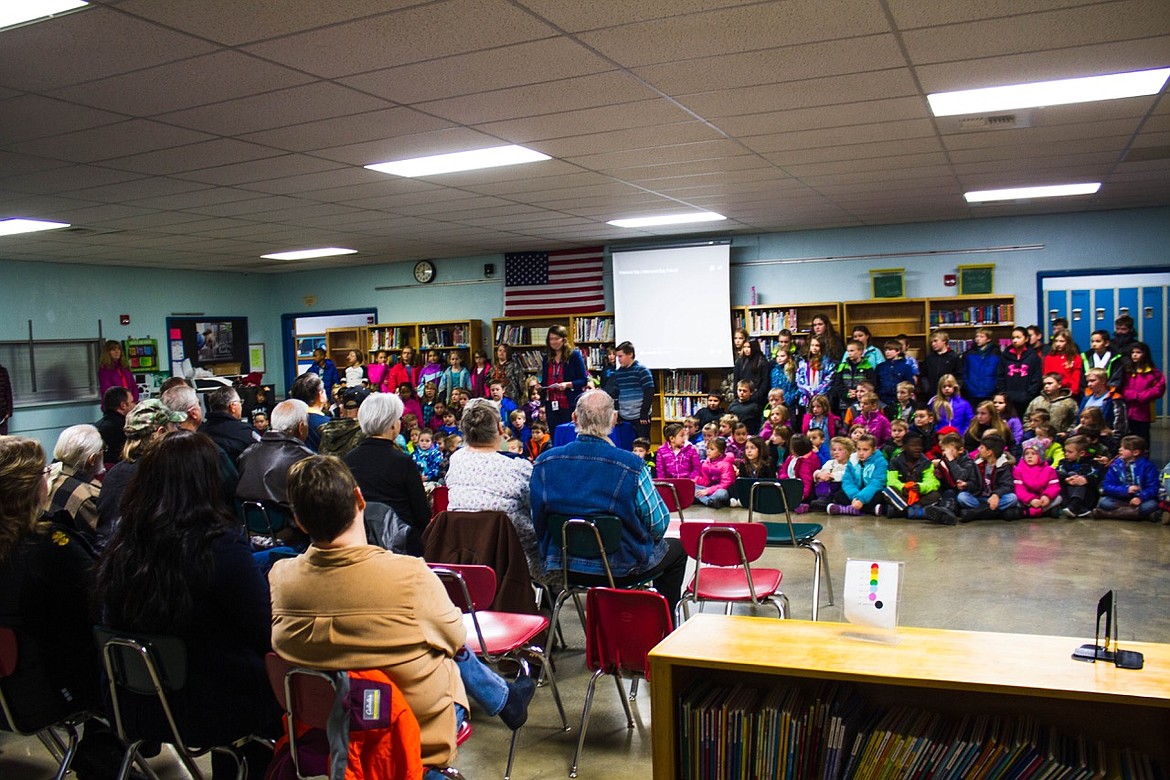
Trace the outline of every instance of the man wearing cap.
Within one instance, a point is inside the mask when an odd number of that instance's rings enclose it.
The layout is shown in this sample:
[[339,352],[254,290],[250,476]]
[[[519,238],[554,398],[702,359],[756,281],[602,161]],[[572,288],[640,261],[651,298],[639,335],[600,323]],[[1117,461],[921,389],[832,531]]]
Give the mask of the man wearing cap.
[[344,389],[341,393],[341,418],[324,424],[318,430],[320,438],[318,449],[319,454],[343,457],[367,437],[360,428],[357,418],[359,408],[369,395],[368,391],[361,387]]
[[95,548],[104,548],[121,516],[122,497],[137,469],[137,462],[143,451],[151,443],[171,431],[177,430],[179,425],[187,420],[186,412],[174,412],[155,398],[139,402],[126,415],[123,431],[126,443],[123,453],[124,457],[107,472],[97,502],[98,520],[95,532]]
[[[160,398],[164,406],[174,411],[186,414],[186,419],[180,424],[181,428],[198,433],[205,417],[195,389],[187,384],[173,386],[163,392]],[[223,500],[229,504],[235,496],[239,473],[233,458],[216,442],[220,455],[220,472]]]
[[290,509],[287,494],[287,479],[289,468],[295,463],[314,454],[304,443],[308,430],[308,407],[304,402],[296,399],[289,399],[279,404],[274,408],[270,418],[270,428],[261,438],[259,442],[249,447],[240,457],[240,477],[235,496],[242,501],[274,502]]
[[231,387],[222,387],[210,392],[207,397],[208,414],[198,430],[207,435],[224,450],[237,466],[241,454],[248,448],[260,440],[260,435],[242,420],[242,402],[236,389]]

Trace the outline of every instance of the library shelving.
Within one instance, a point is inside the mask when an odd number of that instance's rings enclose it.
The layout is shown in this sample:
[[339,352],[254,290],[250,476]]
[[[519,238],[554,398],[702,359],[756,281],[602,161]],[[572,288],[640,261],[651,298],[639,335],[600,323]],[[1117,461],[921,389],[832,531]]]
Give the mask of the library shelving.
[[[992,723],[1017,723],[1021,717],[1072,740],[1082,735],[1095,751],[1099,743],[1110,751],[1133,751],[1165,766],[1170,748],[1170,645],[1126,641],[1123,648],[1144,653],[1143,670],[1120,670],[1108,662],[1082,663],[1069,656],[1085,639],[899,627],[895,641],[877,641],[863,629],[847,624],[697,614],[659,644],[650,654],[653,733],[653,776],[658,780],[682,778],[682,752],[694,749],[681,717],[683,710],[682,694],[701,679],[729,687],[798,689],[807,697],[819,695],[831,683],[846,685],[879,718],[904,714],[903,723],[926,716],[987,718]],[[719,743],[725,757],[743,747],[727,737]],[[1000,749],[986,744],[980,750]]]
[[368,336],[367,345],[369,353],[383,350],[395,355],[407,346],[415,348],[417,339],[417,330],[415,325],[411,323],[401,324],[393,324],[381,323],[368,326],[367,331]]
[[471,365],[471,353],[483,347],[481,332],[481,320],[458,320],[449,321],[420,322],[415,324],[417,336],[416,349],[422,352],[433,349],[439,351],[442,361],[446,361],[446,352],[453,350],[464,350],[464,365]]
[[655,370],[656,395],[654,424],[652,428],[653,442],[658,443],[663,441],[662,430],[667,423],[679,422],[706,405],[707,394],[713,391],[718,392],[728,369],[695,369]]
[[929,326],[931,331],[942,329],[947,332],[950,347],[960,353],[964,352],[972,346],[976,329],[986,328],[992,331],[993,337],[1002,349],[1010,345],[1010,332],[1016,325],[1014,296],[973,296],[969,295],[950,298],[929,298]]
[[361,350],[364,354],[367,349],[366,326],[351,326],[326,329],[325,334],[327,357],[335,363],[341,371],[347,364],[347,355],[350,350]]
[[927,316],[928,304],[927,299],[877,299],[872,300],[844,302],[843,307],[845,326],[841,335],[847,342],[853,328],[864,324],[871,332],[870,343],[881,351],[885,341],[899,335],[907,336],[914,356],[919,357],[925,354],[928,334]]
[[822,315],[827,317],[836,331],[841,332],[841,304],[836,302],[775,305],[757,305],[734,307],[732,311],[732,328],[745,328],[751,337],[757,339],[766,355],[771,356],[776,344],[776,338],[780,330],[786,329],[792,332],[796,343],[802,346],[810,334],[812,317]]
[[588,315],[576,315],[572,317],[572,329],[573,341],[585,357],[587,369],[593,372],[600,372],[605,366],[607,348],[615,345],[614,315],[606,313]]
[[848,338],[851,329],[856,325],[866,325],[872,333],[871,343],[880,350],[887,339],[902,334],[909,338],[911,355],[921,359],[928,348],[929,334],[936,329],[945,329],[953,342],[952,347],[962,353],[973,338],[975,330],[981,327],[991,327],[997,340],[1008,338],[1015,323],[1015,297],[1008,295],[970,295],[926,298],[874,299],[859,301],[850,301],[842,303],[844,322],[843,337]]
[[507,344],[513,347],[520,361],[528,373],[539,373],[546,346],[545,341],[549,327],[559,324],[566,326],[576,347],[582,352],[588,371],[600,371],[604,365],[606,348],[614,345],[614,319],[611,312],[581,315],[558,315],[546,317],[509,317],[495,318],[491,322],[493,348],[500,344]]

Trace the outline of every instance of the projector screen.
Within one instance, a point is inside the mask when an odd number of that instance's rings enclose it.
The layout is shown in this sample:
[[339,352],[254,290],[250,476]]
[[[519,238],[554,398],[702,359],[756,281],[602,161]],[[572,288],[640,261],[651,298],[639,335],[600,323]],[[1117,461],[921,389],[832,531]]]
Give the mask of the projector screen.
[[618,343],[628,340],[635,345],[637,360],[647,367],[665,369],[730,367],[733,363],[730,318],[729,243],[714,245],[634,250],[614,250],[612,254],[616,338]]

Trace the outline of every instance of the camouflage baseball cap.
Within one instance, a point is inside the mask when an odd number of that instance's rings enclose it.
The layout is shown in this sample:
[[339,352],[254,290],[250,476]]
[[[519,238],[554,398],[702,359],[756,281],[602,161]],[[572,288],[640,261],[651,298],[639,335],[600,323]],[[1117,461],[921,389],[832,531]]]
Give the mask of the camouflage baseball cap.
[[187,418],[187,413],[172,411],[156,398],[139,402],[127,415],[124,430],[126,435],[133,438],[155,430],[170,423],[183,423]]

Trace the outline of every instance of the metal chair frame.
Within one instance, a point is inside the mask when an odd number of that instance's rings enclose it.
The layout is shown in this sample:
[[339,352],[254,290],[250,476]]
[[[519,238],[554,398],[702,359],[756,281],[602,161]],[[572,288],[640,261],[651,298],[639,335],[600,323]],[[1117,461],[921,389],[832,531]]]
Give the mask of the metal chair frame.
[[722,599],[700,598],[700,579],[704,569],[717,568],[713,563],[705,567],[704,546],[709,536],[728,536],[733,538],[740,561],[738,565],[742,567],[746,584],[750,595],[750,599],[738,599],[725,601],[725,614],[731,615],[735,603],[746,603],[756,606],[763,606],[766,602],[777,608],[779,619],[786,619],[789,611],[789,601],[786,595],[778,589],[774,593],[762,598],[758,595],[741,533],[738,529],[726,524],[712,524],[700,530],[695,558],[696,562],[695,574],[690,587],[684,593],[676,607],[675,621],[680,625],[689,617],[687,606],[692,603],[698,604],[702,612],[702,605],[708,601],[718,601]]
[[[822,541],[816,538],[819,528],[811,534],[798,534],[792,518],[792,509],[789,491],[795,491],[798,484],[803,494],[803,482],[795,479],[784,479],[776,481],[764,480],[754,482],[749,493],[748,514],[748,522],[753,522],[756,509],[758,491],[775,491],[779,493],[788,532],[787,539],[768,543],[772,546],[779,546],[808,549],[814,556],[814,562],[812,602],[812,621],[818,620],[822,576],[828,591],[828,606],[834,606],[831,572],[827,564],[827,551]],[[774,524],[765,522],[766,527]]]
[[[274,539],[277,532],[289,526],[292,522],[292,517],[289,511],[275,503],[256,500],[247,500],[240,503],[240,513],[243,526],[246,534],[261,533],[252,528],[249,522],[249,510],[259,513],[263,518],[268,535]],[[283,513],[279,529],[273,522],[270,510],[278,510]]]
[[[480,621],[480,615],[505,614],[478,608],[462,571],[463,567],[451,564],[431,564],[430,568],[446,586],[449,594],[460,596],[462,602],[454,605],[470,617],[480,650],[479,654],[487,662],[494,665],[504,658],[512,657],[519,662],[522,675],[529,675],[529,666],[525,655],[538,659],[542,667],[542,675],[547,674],[552,694],[562,720],[562,725],[565,733],[570,729],[555,678],[555,672],[544,649],[532,643],[518,645],[501,653],[491,654]],[[510,780],[518,736],[520,729],[512,731],[504,780]],[[552,634],[552,623],[548,622],[547,629],[551,640]],[[486,602],[490,604],[495,591],[493,586],[493,592]],[[490,567],[482,566],[481,568],[491,571]],[[481,597],[478,603],[485,603]],[[536,617],[526,615],[522,617]]]
[[[653,484],[663,498],[669,511],[677,511],[679,520],[685,522],[683,511],[685,507],[680,497],[677,484],[682,480],[664,479],[654,479]],[[694,504],[693,495],[693,487],[694,483],[687,480],[691,484],[692,498],[691,503],[686,505],[688,507]],[[664,492],[670,495],[673,500],[673,504],[667,501]]]
[[[172,688],[163,682],[166,676],[161,672],[152,641],[172,641],[181,646],[181,640],[169,637],[148,639],[142,636],[114,632],[98,628],[98,636],[102,646],[102,655],[108,681],[117,735],[127,746],[116,780],[126,780],[132,764],[146,765],[138,751],[146,739],[134,739],[127,732],[123,723],[122,706],[119,690],[123,685],[133,691],[134,685],[122,664],[131,659],[139,660],[150,681],[151,689],[143,688],[135,692],[156,697],[162,709],[173,738],[171,742],[182,764],[195,779],[203,780],[204,776],[194,760],[209,753],[218,753],[230,756],[237,765],[236,780],[247,780],[247,766],[237,751],[243,745],[256,739],[251,735],[243,736],[229,745],[220,745],[201,748],[190,748],[185,742],[174,716],[167,693]],[[118,656],[123,658],[119,664]]]

